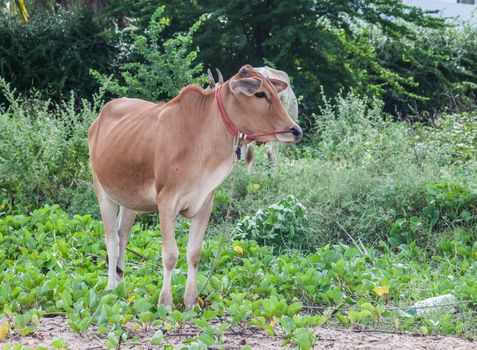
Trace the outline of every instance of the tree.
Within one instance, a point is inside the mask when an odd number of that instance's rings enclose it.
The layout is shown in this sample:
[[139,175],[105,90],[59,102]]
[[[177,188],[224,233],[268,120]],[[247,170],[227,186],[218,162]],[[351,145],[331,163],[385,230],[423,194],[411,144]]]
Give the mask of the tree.
[[[326,95],[334,96],[342,90],[352,90],[365,95],[384,95],[387,89],[393,89],[415,98],[420,98],[412,90],[416,83],[411,76],[382,64],[369,40],[369,27],[374,26],[390,38],[414,40],[415,32],[410,25],[421,27],[439,28],[444,26],[443,20],[431,17],[421,10],[404,4],[398,0],[348,1],[344,0],[300,1],[269,0],[229,1],[209,0],[197,2],[178,0],[143,0],[130,5],[139,15],[144,11],[159,4],[166,4],[165,14],[171,21],[170,32],[185,31],[197,17],[205,14],[206,20],[195,36],[194,41],[201,49],[198,59],[207,66],[218,67],[229,77],[243,64],[249,63],[255,66],[271,65],[288,72],[299,95],[304,96],[301,111],[309,115],[321,104],[320,93],[322,87]],[[113,2],[110,8],[114,8],[118,17],[131,2],[122,1],[120,6]],[[140,19],[135,24],[141,28],[142,24]],[[307,117],[306,121],[311,123],[312,119]]]
[[9,16],[0,19],[0,74],[20,92],[27,94],[34,90],[39,91],[47,97],[59,100],[68,97],[70,91],[74,91],[81,97],[91,98],[92,94],[98,90],[98,84],[89,74],[89,70],[93,68],[104,73],[111,73],[113,59],[117,54],[114,37],[110,36],[104,32],[104,27],[95,18],[93,12],[86,10],[68,12],[62,11],[57,14],[47,14],[32,16],[29,22],[23,22]]

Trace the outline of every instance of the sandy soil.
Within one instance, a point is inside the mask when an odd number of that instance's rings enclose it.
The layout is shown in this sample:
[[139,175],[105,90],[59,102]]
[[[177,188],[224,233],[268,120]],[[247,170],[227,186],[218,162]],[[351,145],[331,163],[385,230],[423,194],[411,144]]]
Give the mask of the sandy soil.
[[[395,349],[458,350],[477,349],[477,342],[452,337],[436,336],[417,336],[402,334],[362,331],[356,331],[349,329],[334,329],[321,327],[316,330],[317,341],[315,349]],[[40,319],[40,326],[34,333],[23,337],[17,335],[8,337],[7,342],[14,344],[20,343],[34,348],[41,345],[51,348],[51,341],[56,337],[63,337],[69,349],[80,350],[90,350],[105,349],[106,340],[91,333],[84,335],[79,335],[68,328],[66,319],[61,317]],[[226,342],[220,346],[226,349],[240,349],[247,344],[253,349],[275,349],[292,348],[282,344],[283,338],[270,336],[259,329],[249,328],[243,330],[235,329],[226,332]],[[152,346],[150,340],[157,329],[152,328],[148,330],[141,329],[136,331],[131,330],[131,334],[138,334],[139,340],[135,343],[129,343],[121,344],[121,349],[146,349],[161,348]],[[167,332],[165,342],[173,344],[175,348],[179,349],[184,341],[198,335],[199,331],[196,327],[189,325],[179,331]],[[211,347],[215,349],[219,347]]]

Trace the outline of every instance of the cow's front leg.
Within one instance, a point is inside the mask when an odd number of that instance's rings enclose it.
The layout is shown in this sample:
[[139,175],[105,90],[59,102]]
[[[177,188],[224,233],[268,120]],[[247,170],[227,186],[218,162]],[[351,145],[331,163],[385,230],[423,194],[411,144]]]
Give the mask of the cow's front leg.
[[175,268],[179,254],[175,238],[175,221],[177,213],[176,213],[175,209],[170,208],[166,200],[166,204],[163,206],[158,205],[162,240],[162,259],[164,272],[162,290],[159,299],[159,304],[163,304],[169,307],[172,306],[173,300],[171,290],[171,281],[173,269]]
[[187,249],[187,260],[188,266],[187,283],[184,296],[184,305],[187,310],[191,310],[198,303],[197,280],[197,271],[205,232],[208,224],[212,209],[214,193],[211,193],[209,197],[205,202],[197,214],[192,218],[189,235],[189,239]]

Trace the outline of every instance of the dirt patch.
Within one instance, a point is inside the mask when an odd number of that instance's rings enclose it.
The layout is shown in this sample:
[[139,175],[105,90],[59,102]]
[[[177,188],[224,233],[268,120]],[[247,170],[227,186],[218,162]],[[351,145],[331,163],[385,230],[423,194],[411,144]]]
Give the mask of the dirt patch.
[[[319,327],[315,333],[318,338],[315,349],[395,349],[458,350],[477,349],[477,343],[459,338],[439,336],[417,336],[391,333],[354,331],[349,329],[333,329]],[[7,341],[13,344],[19,343],[32,347],[43,346],[51,348],[51,341],[57,337],[63,337],[69,349],[78,350],[93,350],[106,349],[106,339],[98,336],[91,332],[81,336],[67,327],[67,319],[60,317],[53,318],[41,318],[39,328],[33,333],[27,336],[12,335]],[[225,349],[240,349],[247,344],[253,349],[275,349],[292,348],[283,344],[284,339],[278,336],[273,338],[263,331],[255,328],[235,329],[226,331],[225,343],[219,346]],[[142,329],[129,331],[131,336],[137,335],[137,342],[127,343],[121,345],[120,349],[148,349],[159,348],[151,345],[151,338],[159,328],[151,328],[147,330]],[[165,343],[172,344],[176,348],[180,348],[186,340],[196,337],[200,333],[199,329],[191,325],[186,325],[179,331],[173,331],[165,332],[166,338]]]
[[319,327],[316,333],[319,339],[314,349],[358,349],[387,350],[391,349],[428,350],[460,350],[477,349],[477,343],[458,338],[432,335],[425,336],[363,331],[355,331],[348,329],[331,329]]

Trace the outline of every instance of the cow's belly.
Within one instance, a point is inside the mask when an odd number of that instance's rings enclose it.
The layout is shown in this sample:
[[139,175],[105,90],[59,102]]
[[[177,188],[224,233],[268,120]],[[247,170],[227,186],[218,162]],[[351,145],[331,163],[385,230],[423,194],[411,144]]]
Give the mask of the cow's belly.
[[173,196],[176,200],[171,201],[176,202],[177,206],[176,210],[182,215],[186,217],[192,217],[196,215],[210,195],[224,180],[231,172],[233,165],[233,157],[213,170],[202,170],[198,175],[192,176],[192,172],[185,176],[176,177],[172,179],[168,174],[164,177],[168,179],[164,182],[159,181],[153,177],[139,177],[139,174],[131,173],[125,169],[121,171],[117,171],[114,180],[107,177],[102,177],[100,172],[95,174],[105,193],[115,202],[122,206],[135,211],[144,212],[152,212],[157,211],[158,205],[157,201],[160,194],[163,190],[167,193],[171,187],[175,189]]
[[143,186],[113,186],[106,184],[101,184],[105,193],[109,196],[108,197],[118,204],[129,209],[140,212],[152,212],[157,211],[156,189],[152,181],[151,183]]

